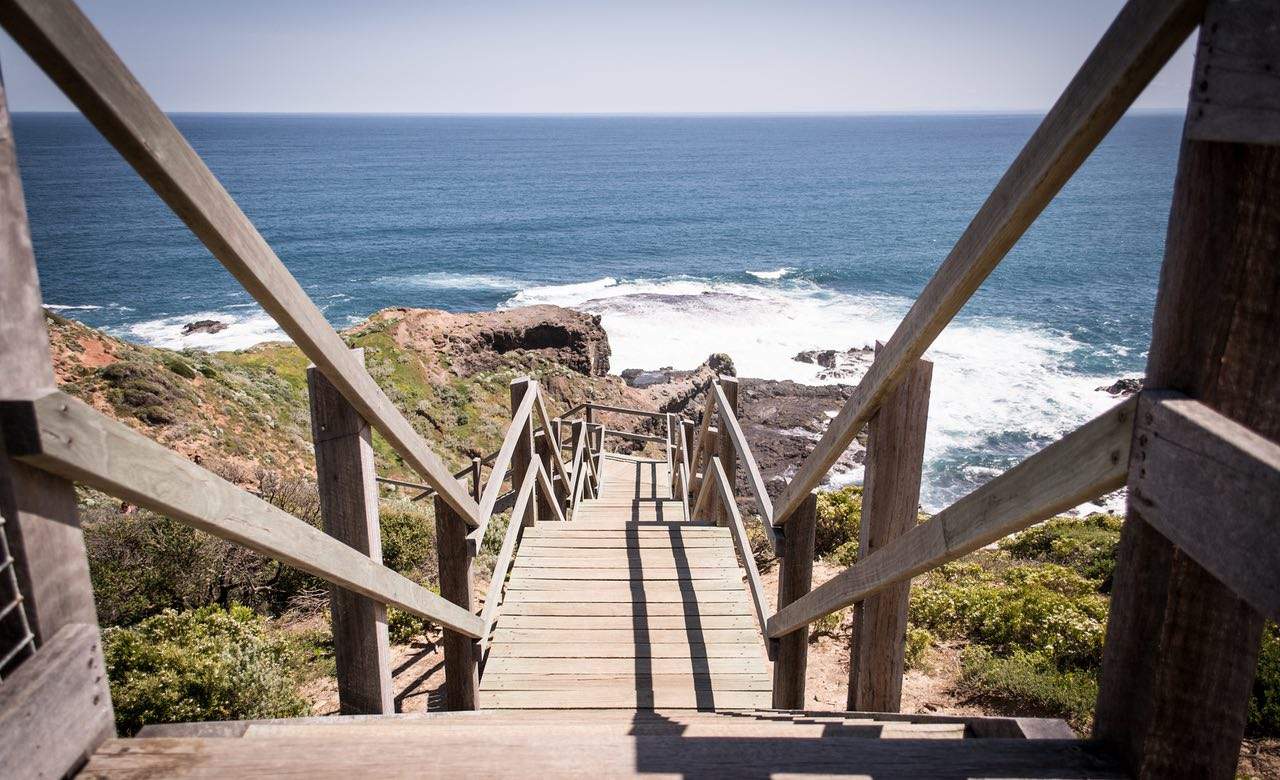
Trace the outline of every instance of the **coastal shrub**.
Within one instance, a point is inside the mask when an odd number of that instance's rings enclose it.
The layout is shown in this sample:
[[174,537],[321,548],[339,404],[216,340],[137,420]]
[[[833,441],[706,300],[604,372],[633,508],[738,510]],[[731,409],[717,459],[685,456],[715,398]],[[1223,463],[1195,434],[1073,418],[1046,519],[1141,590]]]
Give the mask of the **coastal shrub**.
[[153,425],[166,425],[176,421],[175,406],[188,398],[188,394],[181,386],[172,372],[163,370],[152,363],[141,360],[126,359],[112,363],[100,369],[98,374],[106,386],[106,398],[123,414],[131,416]]
[[1016,564],[997,572],[975,564],[957,563],[945,565],[912,588],[909,611],[912,624],[946,638],[963,639],[985,645],[1001,656],[1020,650],[1040,652],[1063,668],[1085,668],[1099,665],[1108,607],[1107,599],[1095,591],[1093,582],[1057,564]]
[[833,491],[819,491],[817,498],[817,515],[815,537],[815,554],[819,557],[826,557],[840,550],[843,557],[853,557],[847,562],[852,563],[856,556],[862,504],[862,487],[852,485]]
[[380,505],[379,517],[381,536],[383,563],[390,568],[420,583],[430,583],[437,581],[438,565],[436,547],[434,518],[423,502],[393,501],[383,501]]
[[419,637],[425,636],[434,624],[422,617],[389,606],[387,613],[388,636],[391,642],[397,644],[407,644]]
[[971,645],[964,650],[961,657],[961,690],[968,695],[1003,711],[1025,716],[1058,717],[1065,719],[1079,733],[1087,732],[1090,726],[1098,692],[1096,670],[1061,670],[1049,655],[1018,649],[1006,656],[1000,656],[982,645]]
[[929,654],[936,642],[934,635],[926,629],[914,627],[909,627],[907,630],[904,654],[905,669],[922,669],[927,668],[927,660]]
[[165,359],[165,364],[168,369],[174,373],[186,379],[193,379],[197,376],[197,372],[192,366],[182,359],[176,356],[170,356]]
[[1251,734],[1271,737],[1280,736],[1280,626],[1270,621],[1264,628],[1263,636],[1248,716],[1248,728]]
[[129,628],[108,628],[103,635],[103,645],[118,729],[127,736],[150,723],[291,717],[309,714],[308,704],[295,693],[296,682],[291,673],[293,662],[288,642],[269,633],[262,619],[244,606],[233,606],[229,611],[213,606],[182,612],[167,610]]
[[1123,520],[1120,516],[1103,513],[1095,513],[1083,518],[1060,516],[1001,541],[999,547],[1016,558],[1058,564],[1070,568],[1082,576],[1099,582],[1101,591],[1109,592]]

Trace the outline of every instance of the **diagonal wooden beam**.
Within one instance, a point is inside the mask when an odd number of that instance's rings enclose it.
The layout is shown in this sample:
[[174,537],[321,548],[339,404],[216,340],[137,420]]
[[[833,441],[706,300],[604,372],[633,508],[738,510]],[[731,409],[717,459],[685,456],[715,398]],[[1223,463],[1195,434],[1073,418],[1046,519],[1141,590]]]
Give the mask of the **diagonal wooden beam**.
[[478,525],[478,504],[450,474],[449,469],[373,380],[229,194],[165,114],[159,108],[88,19],[71,0],[5,0],[0,3],[0,24],[46,73],[292,339],[346,399],[472,528]]
[[922,355],[1095,148],[1200,21],[1205,0],[1129,0],[985,202],[885,346],[884,357],[876,360],[775,504],[775,523],[782,523],[822,481],[889,392]]

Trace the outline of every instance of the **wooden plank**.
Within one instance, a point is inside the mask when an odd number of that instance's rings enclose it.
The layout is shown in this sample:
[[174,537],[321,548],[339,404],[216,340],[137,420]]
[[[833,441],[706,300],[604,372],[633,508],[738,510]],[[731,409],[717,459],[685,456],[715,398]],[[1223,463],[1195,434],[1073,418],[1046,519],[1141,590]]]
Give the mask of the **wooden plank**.
[[[1147,388],[1177,390],[1272,441],[1280,440],[1280,354],[1275,347],[1280,320],[1280,146],[1206,142],[1184,137],[1180,152],[1146,373]],[[1094,734],[1123,751],[1132,772],[1146,776],[1231,777],[1236,768],[1264,620],[1262,615],[1147,523],[1132,490],[1118,553]],[[1212,47],[1248,51],[1247,38],[1262,32],[1219,24]],[[1272,4],[1213,2],[1212,15],[1266,9],[1272,36],[1280,21],[1280,7]],[[1230,522],[1214,511],[1200,520],[1210,527]],[[1280,87],[1274,76],[1256,80],[1260,89]],[[1192,480],[1193,459],[1174,474]],[[1141,462],[1131,461],[1131,481],[1140,476]]]
[[724,576],[712,579],[692,580],[632,580],[583,580],[566,578],[552,579],[512,578],[508,585],[508,593],[515,591],[547,591],[564,590],[577,592],[588,589],[601,593],[625,593],[638,595],[657,594],[682,594],[691,598],[706,593],[721,591],[739,591],[744,587],[740,578]]
[[[816,494],[810,494],[810,499],[803,503],[791,519],[782,538],[779,568],[777,606],[781,609],[809,592],[811,588],[815,548],[817,500]],[[772,694],[772,706],[776,708],[792,709],[801,708],[807,703],[805,696],[809,631],[807,625],[775,640]]]
[[[761,636],[770,655],[773,651],[763,633],[767,624],[768,605],[752,550],[732,493],[728,477],[721,462],[718,457],[712,457],[711,462],[711,474],[728,518],[728,522],[745,576],[746,589],[751,598]],[[734,585],[742,587],[742,580],[735,577]]]
[[239,488],[70,396],[55,391],[33,402],[0,403],[0,414],[11,455],[64,478],[81,482],[140,506],[189,524],[201,530],[245,546],[358,593],[388,603],[475,638],[481,633],[480,619],[302,521]]
[[522,602],[514,601],[503,606],[504,619],[514,615],[558,616],[625,616],[645,619],[664,616],[678,616],[701,617],[726,615],[743,616],[754,620],[745,599],[729,602],[687,602],[603,602],[559,601]]
[[631,537],[617,539],[583,538],[531,539],[528,543],[529,549],[555,550],[569,551],[564,554],[575,554],[580,549],[612,550],[637,549],[692,549],[699,548],[712,549],[723,548],[727,541],[721,538],[685,538],[674,540],[661,538]]
[[569,674],[505,673],[486,676],[482,687],[483,691],[562,691],[567,689],[594,690],[608,690],[626,686],[641,690],[670,690],[769,691],[770,681],[768,673],[718,674],[636,674],[628,672],[616,674]]
[[[441,497],[437,496],[434,501],[440,596],[471,615],[475,610],[473,559],[467,544],[467,527],[463,521]],[[480,653],[474,638],[446,628],[443,633],[445,684],[445,708],[451,710],[473,710],[478,708],[479,661]],[[536,468],[536,463],[525,468]]]
[[[17,619],[0,621],[0,648],[15,648],[25,640],[29,629],[38,642],[48,642],[63,626],[74,623],[97,625],[96,614],[87,559],[77,511],[74,487],[69,481],[37,470],[0,453],[0,515],[6,520],[0,532],[6,536],[28,625]],[[0,82],[0,398],[14,400],[36,399],[56,387],[35,258],[29,229],[6,92]]]
[[[701,658],[649,658],[643,667],[653,674],[759,674],[764,667],[760,658],[751,657]],[[573,661],[571,671],[577,674],[634,674],[636,667],[636,659],[628,657],[610,658],[578,658]],[[485,668],[486,679],[490,676],[516,673],[539,674],[548,670],[549,666],[545,660],[536,658],[491,657]],[[551,665],[549,674],[554,674],[559,665]]]
[[115,735],[112,707],[97,625],[68,623],[44,642],[39,650],[0,685],[0,766],[9,778],[54,778],[72,775],[98,745]]
[[[513,474],[522,474],[526,472],[535,459],[535,451],[532,421],[521,414],[527,404],[531,411],[537,385],[527,377],[520,377],[510,383],[510,403],[512,411],[512,423],[510,429],[515,431],[512,459]],[[525,512],[523,523],[526,528],[534,527],[540,518],[538,511],[540,504],[536,497],[535,488],[535,499]]]
[[520,559],[521,565],[540,568],[618,568],[642,571],[688,567],[736,567],[736,558],[731,550],[715,548],[693,548],[685,551],[643,549],[634,551],[616,550],[611,554],[592,557],[570,556],[522,555]]
[[[870,423],[865,472],[859,558],[865,559],[917,525],[932,371],[933,363],[919,359],[905,377],[887,396]],[[850,643],[850,670],[846,709],[853,711],[900,712],[910,580],[903,580],[855,604],[854,627]],[[877,355],[884,347],[877,343]]]
[[691,479],[689,493],[696,496],[701,494],[702,488],[702,475],[705,471],[705,463],[708,457],[706,441],[709,427],[715,412],[716,396],[708,389],[697,433],[692,442],[693,450],[690,461]]
[[883,360],[876,360],[775,504],[775,522],[784,522],[809,492],[817,488],[886,396],[958,312],[1198,24],[1205,0],[1129,0],[972,220],[887,343]]
[[553,590],[509,590],[506,597],[508,603],[532,603],[541,602],[570,603],[574,601],[581,603],[612,603],[653,604],[662,602],[695,605],[700,609],[706,604],[721,602],[746,604],[746,596],[740,590],[705,590],[695,593],[685,593],[677,589],[659,589],[648,587],[641,592],[632,592],[625,589],[614,589],[592,588],[586,592],[578,588]]
[[[382,560],[378,508],[378,493],[375,478],[371,428],[314,366],[307,371],[310,411],[321,513],[325,533],[380,564]],[[340,708],[344,714],[390,714],[395,712],[385,604],[338,587],[330,586],[330,608]],[[363,364],[363,350],[358,350],[357,360]]]
[[541,643],[523,641],[516,643],[493,643],[491,653],[497,657],[516,658],[701,658],[747,658],[764,659],[759,644],[726,643],[720,644],[691,643],[687,641],[645,644],[630,642],[592,642],[588,644],[575,642]]
[[355,408],[423,479],[444,494],[449,504],[473,527],[478,524],[478,507],[443,462],[353,356],[347,346],[249,220],[166,115],[158,107],[87,18],[71,0],[6,0],[0,7],[0,24],[122,155]]
[[558,490],[563,491],[563,495],[558,493],[558,497],[563,501],[567,496],[572,480],[561,457],[559,419],[553,422],[548,413],[540,383],[536,400],[536,411],[543,431],[551,437],[549,446],[545,452],[544,465],[547,469],[549,474],[553,473],[559,478],[556,484],[560,486]]
[[496,709],[521,707],[539,709],[618,708],[684,707],[706,709],[746,708],[764,706],[768,701],[768,693],[764,691],[720,691],[681,689],[637,690],[625,686],[610,690],[567,690],[551,695],[544,691],[504,691],[484,692],[481,697],[483,706]]
[[635,416],[641,416],[655,419],[663,417],[663,413],[655,411],[643,410],[634,408],[614,406],[589,402],[588,406],[592,411]]
[[[482,542],[498,498],[501,493],[508,467],[512,474],[525,474],[528,468],[527,455],[530,449],[528,421],[536,398],[536,393],[525,393],[521,384],[521,397],[516,397],[516,383],[512,383],[513,411],[512,420],[508,427],[494,461],[494,466],[480,499],[478,509],[479,525],[470,531],[469,542],[474,553]],[[522,454],[515,454],[518,448]]]
[[702,644],[746,644],[759,642],[759,631],[750,629],[706,629],[699,627],[671,629],[656,629],[642,625],[636,628],[612,629],[517,629],[500,626],[495,633],[493,643],[541,642],[545,643],[572,642],[594,643],[599,642],[667,643],[696,642]]
[[565,523],[566,519],[560,504],[559,498],[547,472],[544,467],[542,461],[538,459],[535,471],[537,479],[537,494],[540,498],[541,513],[545,520],[560,523]]
[[1130,480],[1131,499],[1141,507],[1141,517],[1180,549],[1264,615],[1273,619],[1280,615],[1280,548],[1274,543],[1280,527],[1280,446],[1196,401],[1168,391],[1147,391],[1140,396],[1133,459],[1140,467]]
[[757,627],[750,615],[701,615],[694,613],[687,615],[620,615],[599,616],[577,615],[507,615],[502,617],[501,624],[502,628],[525,629],[565,629],[569,630],[626,629],[641,631],[656,629],[683,629],[690,627],[700,630],[723,629],[751,629]]
[[1280,48],[1280,29],[1275,24],[1269,0],[1237,0],[1231,3],[1208,3],[1198,45],[1186,121],[1186,137],[1191,140],[1275,145],[1280,143],[1280,89],[1275,54]]
[[628,581],[642,577],[645,582],[668,581],[686,581],[725,580],[731,577],[735,583],[741,580],[735,565],[731,570],[723,566],[703,567],[669,567],[664,569],[648,568],[642,571],[625,568],[540,568],[526,564],[518,567],[512,575],[512,580],[553,580]]
[[889,586],[960,557],[1008,535],[1121,486],[1126,473],[1136,399],[1129,399],[1018,464],[870,555],[770,617],[768,635],[775,638],[873,594]]
[[[680,735],[592,735],[585,739],[572,733],[549,736],[535,728],[521,734],[504,732],[489,736],[479,729],[434,736],[427,729],[421,739],[406,739],[401,733],[380,739],[355,731],[326,738],[286,737],[267,739],[160,738],[110,741],[95,753],[83,776],[87,778],[146,777],[255,777],[277,775],[286,770],[299,776],[333,778],[358,776],[497,777],[527,777],[532,766],[544,777],[564,777],[582,774],[585,766],[596,778],[638,775],[756,777],[764,775],[886,777],[1125,777],[1124,771],[1093,743],[1070,740],[926,740],[910,741],[830,739],[761,740],[725,739],[687,739]],[[432,760],[423,762],[424,751]]]

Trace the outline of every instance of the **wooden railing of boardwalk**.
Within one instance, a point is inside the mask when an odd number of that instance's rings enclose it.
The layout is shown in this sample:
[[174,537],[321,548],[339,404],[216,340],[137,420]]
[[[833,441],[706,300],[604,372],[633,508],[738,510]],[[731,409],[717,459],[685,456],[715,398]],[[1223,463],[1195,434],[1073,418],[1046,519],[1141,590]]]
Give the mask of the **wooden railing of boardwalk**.
[[[911,578],[1093,497],[1127,486],[1129,506],[1115,577],[1094,738],[1140,776],[1230,777],[1235,769],[1263,621],[1280,613],[1280,351],[1280,78],[1280,6],[1269,0],[1129,0],[970,223],[831,425],[779,494],[768,495],[737,417],[736,382],[713,382],[697,425],[670,415],[588,404],[552,419],[535,381],[512,384],[512,422],[498,452],[452,474],[383,393],[182,136],[71,0],[0,0],[0,23],[312,360],[312,410],[326,531],[310,527],[56,390],[7,107],[0,102],[0,387],[4,457],[0,461],[0,509],[7,548],[3,610],[20,603],[23,622],[0,632],[0,756],[22,755],[30,775],[63,775],[112,732],[112,715],[73,489],[79,481],[279,559],[332,582],[340,689],[350,711],[387,711],[384,606],[390,604],[445,626],[448,704],[458,709],[476,707],[477,662],[501,607],[501,579],[517,553],[522,529],[543,519],[572,519],[577,502],[598,489],[605,438],[621,437],[664,447],[676,494],[696,518],[729,525],[774,671],[774,705],[803,707],[807,626],[837,610],[856,604],[857,624],[851,658],[850,707],[892,710],[899,705],[905,603]],[[931,370],[923,354],[1197,25],[1201,28],[1155,317],[1145,391],[1080,427],[920,524],[915,522]],[[380,564],[369,434],[377,430],[423,480],[412,485],[436,503],[442,594],[437,596]],[[855,564],[811,589],[815,490],[856,435],[869,424],[862,553]],[[471,579],[471,560],[495,510],[512,507],[491,592],[477,615]],[[767,607],[738,504],[747,505],[782,558],[777,609]],[[599,425],[595,414],[647,414],[666,435],[628,433]]]

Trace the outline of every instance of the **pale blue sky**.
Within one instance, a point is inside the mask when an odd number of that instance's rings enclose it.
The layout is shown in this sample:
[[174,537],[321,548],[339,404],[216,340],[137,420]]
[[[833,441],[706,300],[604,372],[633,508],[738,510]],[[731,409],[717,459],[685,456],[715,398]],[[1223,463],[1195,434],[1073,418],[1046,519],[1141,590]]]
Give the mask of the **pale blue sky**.
[[[371,0],[359,3],[324,0],[221,0],[210,2],[163,0],[81,0],[82,7],[166,111],[488,113],[1043,111],[1050,106],[1122,5],[1121,0],[957,0],[733,2],[614,2],[493,0],[459,3]],[[0,58],[13,110],[66,110],[71,106],[9,39],[0,33]],[[1136,104],[1139,109],[1182,108],[1188,92],[1192,49],[1188,43]]]

